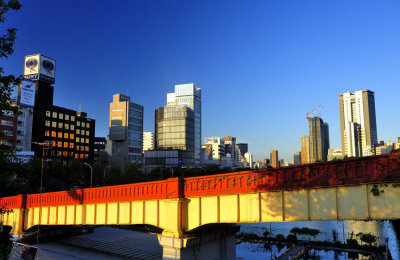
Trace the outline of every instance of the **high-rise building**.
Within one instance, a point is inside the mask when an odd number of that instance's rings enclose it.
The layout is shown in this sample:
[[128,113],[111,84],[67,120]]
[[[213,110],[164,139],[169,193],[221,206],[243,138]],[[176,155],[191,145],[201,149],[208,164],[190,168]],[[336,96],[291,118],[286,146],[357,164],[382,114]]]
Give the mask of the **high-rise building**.
[[142,163],[143,155],[142,157],[143,147],[143,106],[130,101],[130,97],[120,94],[115,94],[113,97],[113,101],[110,105],[109,137],[109,141],[111,145],[110,150],[111,150],[110,159],[111,163],[117,164],[122,168],[124,168],[128,162],[137,162]]
[[343,156],[355,157],[368,155],[372,149],[373,145],[378,143],[375,108],[374,92],[369,90],[360,90],[353,93],[349,91],[339,95],[339,108],[340,114],[341,134],[342,152]]
[[[27,117],[26,121],[28,125],[32,122],[32,130],[26,129],[24,134],[32,134],[31,139],[32,143],[31,148],[35,153],[36,156],[42,156],[42,147],[36,143],[51,142],[51,149],[44,150],[44,156],[50,159],[61,158],[64,162],[74,158],[89,162],[93,162],[95,127],[95,120],[88,118],[86,113],[65,108],[53,105],[53,100],[55,76],[55,60],[40,54],[30,55],[25,57],[24,76],[25,80],[21,84],[18,89],[18,105],[23,108],[30,108],[27,113],[29,114],[29,110],[33,110],[33,118]],[[24,130],[21,129],[21,135]],[[28,135],[27,140],[30,139]]]
[[310,119],[309,124],[310,156],[310,162],[315,163],[313,162],[327,161],[328,150],[329,148],[329,128],[327,123],[324,123],[322,119],[318,117],[314,117]]
[[106,147],[107,141],[105,137],[95,137],[94,148],[94,161],[96,161],[100,163],[103,167],[107,166],[109,163],[109,155],[106,151]]
[[152,132],[143,132],[143,151],[154,150],[155,146],[155,140],[154,133]]
[[296,152],[294,153],[294,157],[293,164],[296,165],[300,165],[301,163],[301,152]]
[[215,137],[208,137],[210,138],[205,138],[205,144],[203,144],[203,148],[207,149],[206,150],[206,156],[208,159],[212,159],[216,160],[224,158],[226,153],[225,150],[225,142],[223,138]]
[[238,157],[236,147],[236,137],[233,137],[229,135],[226,135],[226,136],[222,138],[225,142],[225,155],[226,157],[230,157],[233,161],[238,161]]
[[254,166],[253,157],[252,153],[246,152],[248,153],[245,153],[244,157],[246,162],[246,166],[250,167],[251,168],[255,167]]
[[237,145],[236,143],[236,148],[238,156],[238,159],[239,161],[243,161],[244,156],[248,151],[248,144],[246,143],[238,143]]
[[193,110],[194,116],[194,138],[193,142],[194,154],[194,160],[195,164],[201,164],[201,134],[202,136],[201,127],[201,116],[202,112],[201,105],[201,88],[196,87],[193,83],[176,85],[175,86],[175,92],[167,94],[167,107],[174,106],[186,106]]
[[309,136],[301,136],[301,164],[306,164],[310,163],[310,140]]
[[279,160],[278,155],[278,151],[276,150],[271,150],[270,153],[270,162],[272,167],[274,168],[278,168],[280,163]]

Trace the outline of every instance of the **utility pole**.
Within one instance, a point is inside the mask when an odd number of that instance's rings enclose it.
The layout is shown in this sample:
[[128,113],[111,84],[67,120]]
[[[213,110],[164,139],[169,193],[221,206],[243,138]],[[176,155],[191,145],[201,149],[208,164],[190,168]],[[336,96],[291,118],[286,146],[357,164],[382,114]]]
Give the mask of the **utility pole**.
[[39,206],[39,220],[37,232],[36,243],[39,244],[39,238],[40,226],[42,209],[41,205],[42,201],[42,197],[43,181],[44,163],[44,154],[45,148],[46,146],[48,150],[50,147],[51,142],[50,141],[46,141],[44,142],[32,142],[32,144],[34,144],[38,145],[42,147],[42,151],[41,170],[40,187]]

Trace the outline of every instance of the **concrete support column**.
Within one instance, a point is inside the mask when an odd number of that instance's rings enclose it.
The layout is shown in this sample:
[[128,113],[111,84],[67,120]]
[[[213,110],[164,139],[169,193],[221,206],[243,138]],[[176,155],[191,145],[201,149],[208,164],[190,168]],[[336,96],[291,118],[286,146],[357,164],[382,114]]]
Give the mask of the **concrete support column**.
[[220,229],[216,228],[215,230],[208,230],[208,232],[201,232],[201,233],[189,238],[182,238],[170,237],[162,235],[158,235],[159,244],[163,247],[163,260],[194,260],[192,259],[200,260],[236,260],[236,245],[235,234],[237,229],[225,228]]

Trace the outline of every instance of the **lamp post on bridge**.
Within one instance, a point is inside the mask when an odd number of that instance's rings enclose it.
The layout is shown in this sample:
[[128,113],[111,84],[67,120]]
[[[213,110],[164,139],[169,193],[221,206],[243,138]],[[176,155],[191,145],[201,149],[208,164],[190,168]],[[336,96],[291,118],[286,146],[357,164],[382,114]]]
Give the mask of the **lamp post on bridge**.
[[45,148],[50,149],[51,142],[49,141],[46,141],[42,142],[33,142],[31,143],[42,147],[42,152],[41,169],[40,186],[39,205],[39,221],[38,225],[36,241],[38,245],[39,243],[39,234],[40,228],[41,214],[42,208],[41,210],[42,197],[43,181],[44,163],[44,154]]
[[103,180],[104,178],[104,183],[105,185],[105,181],[107,169],[111,167],[112,166],[106,166],[104,169],[104,175]]
[[92,166],[89,164],[85,162],[84,165],[86,165],[90,167],[91,173],[90,184],[91,189],[92,187]]

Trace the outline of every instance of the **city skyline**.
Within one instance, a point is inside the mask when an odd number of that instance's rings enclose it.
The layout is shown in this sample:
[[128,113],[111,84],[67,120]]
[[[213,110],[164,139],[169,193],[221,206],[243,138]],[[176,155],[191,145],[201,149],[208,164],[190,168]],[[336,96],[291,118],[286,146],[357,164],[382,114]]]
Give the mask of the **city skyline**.
[[[285,161],[293,161],[293,153],[300,150],[300,137],[308,133],[306,114],[310,108],[323,104],[322,118],[330,124],[330,138],[331,148],[341,148],[338,95],[349,90],[368,89],[375,92],[376,114],[378,141],[397,138],[400,124],[389,115],[398,100],[400,77],[398,73],[400,52],[397,47],[400,42],[397,32],[400,26],[400,19],[396,14],[400,3],[388,3],[384,5],[345,3],[328,3],[324,5],[313,1],[301,4],[292,2],[289,9],[280,4],[255,3],[245,6],[231,4],[226,6],[218,3],[209,8],[210,3],[161,3],[157,5],[149,3],[129,3],[124,10],[106,4],[92,5],[81,3],[78,11],[73,4],[45,2],[37,3],[23,2],[23,8],[18,12],[7,14],[6,26],[18,28],[14,55],[8,58],[4,73],[22,75],[22,62],[25,55],[40,53],[55,59],[57,63],[56,81],[54,85],[54,102],[63,107],[78,110],[80,103],[89,116],[96,120],[96,136],[106,136],[108,132],[108,106],[110,97],[116,93],[126,94],[144,106],[144,131],[154,131],[154,110],[165,103],[165,95],[172,91],[174,85],[193,82],[203,90],[202,105],[202,143],[207,136],[223,136],[227,133],[238,138],[237,143],[248,143],[256,161],[268,158],[270,150],[276,149]],[[36,13],[46,13],[48,19],[37,19],[38,30],[33,30],[28,21],[35,20]],[[110,14],[107,24],[97,13]],[[225,21],[217,15],[224,10],[227,15]],[[66,22],[72,11],[76,20]]]

